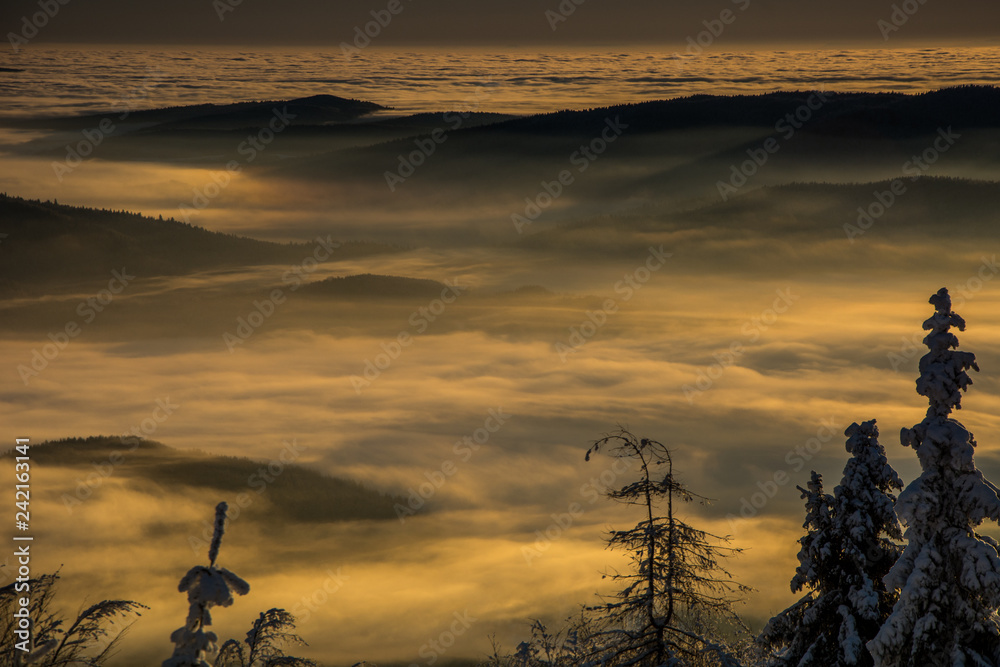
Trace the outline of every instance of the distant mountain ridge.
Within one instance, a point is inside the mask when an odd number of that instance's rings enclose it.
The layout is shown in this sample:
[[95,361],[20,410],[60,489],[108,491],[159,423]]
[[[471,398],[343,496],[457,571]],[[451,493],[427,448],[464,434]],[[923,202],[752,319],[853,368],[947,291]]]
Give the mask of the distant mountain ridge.
[[[0,194],[0,218],[3,222],[4,261],[0,263],[0,295],[17,291],[33,293],[61,284],[79,287],[93,281],[107,280],[110,270],[124,267],[141,271],[143,276],[170,275],[229,267],[279,263],[297,263],[312,255],[316,242],[281,244],[213,231],[172,219],[154,218],[131,212],[69,206]],[[333,259],[357,257],[400,250],[392,246],[362,242],[347,242],[336,248]]]
[[[240,504],[240,494],[244,495],[244,504],[255,505],[257,498],[267,499],[268,511],[261,505],[257,519],[264,521],[335,522],[357,520],[384,520],[397,518],[393,506],[399,499],[366,487],[355,481],[331,477],[313,469],[292,462],[298,456],[294,443],[286,443],[279,457],[269,461],[215,455],[175,449],[156,441],[142,439],[128,440],[118,436],[93,436],[44,442],[31,447],[31,462],[43,468],[53,467],[78,468],[89,473],[113,467],[115,478],[142,482],[133,488],[157,494],[176,492],[179,486],[182,493],[197,492],[213,502],[226,499],[231,504]],[[60,497],[68,494],[71,503],[75,489],[54,489],[50,491]],[[13,452],[5,452],[0,458],[13,456]],[[101,493],[99,485],[93,493]]]
[[[1000,88],[993,86],[964,86],[917,94],[891,93],[835,93],[810,90],[734,96],[697,96],[527,116],[448,132],[446,144],[428,143],[433,137],[396,139],[387,143],[295,157],[276,165],[271,175],[290,179],[357,183],[362,197],[367,183],[394,183],[398,198],[412,197],[417,206],[423,190],[447,191],[460,201],[483,189],[523,210],[524,197],[538,191],[541,178],[551,180],[564,169],[582,180],[598,170],[606,174],[589,190],[573,189],[573,199],[606,197],[648,199],[666,195],[696,203],[719,196],[717,183],[730,177],[732,168],[748,160],[748,150],[760,153],[766,138],[775,140],[764,180],[774,178],[787,165],[786,179],[821,180],[824,169],[858,169],[867,179],[876,167],[878,180],[932,143],[940,132],[989,135],[1000,127]],[[435,155],[419,168],[420,188],[399,185],[399,178],[416,171],[409,160],[419,160],[420,145],[433,147]],[[982,152],[973,159],[984,166],[997,161],[996,153],[978,139],[963,142],[956,153]]]
[[771,126],[813,97],[813,114],[820,123],[810,120],[809,131],[829,133],[856,130],[859,125],[893,134],[921,131],[949,125],[968,127],[1000,127],[1000,87],[971,85],[948,88],[917,94],[893,93],[853,93],[810,91],[783,91],[749,95],[715,96],[701,95],[580,110],[568,110],[514,119],[475,131],[557,134],[593,131],[594,124],[607,116],[617,114],[628,124],[630,133],[725,125],[750,125]]
[[388,113],[392,109],[375,103],[322,94],[297,99],[225,104],[204,104],[140,110],[114,109],[86,115],[36,118],[0,117],[0,126],[47,131],[8,148],[21,154],[65,158],[68,148],[62,132],[78,131],[92,137],[100,136],[99,156],[106,160],[187,162],[223,166],[231,159],[244,159],[237,149],[245,139],[256,135],[259,146],[268,146],[275,140],[275,149],[258,151],[254,158],[257,166],[291,157],[361,146],[430,133],[440,128],[473,127],[512,119],[513,115],[484,112],[460,112],[400,114]]
[[15,127],[69,130],[94,127],[107,117],[116,123],[170,125],[176,128],[229,129],[266,125],[274,115],[275,109],[287,111],[292,125],[318,125],[350,121],[375,112],[389,109],[376,103],[324,94],[289,100],[253,101],[224,104],[205,103],[196,105],[134,110],[110,109],[101,113],[73,116],[34,119],[28,118],[11,118],[2,120],[4,125]]

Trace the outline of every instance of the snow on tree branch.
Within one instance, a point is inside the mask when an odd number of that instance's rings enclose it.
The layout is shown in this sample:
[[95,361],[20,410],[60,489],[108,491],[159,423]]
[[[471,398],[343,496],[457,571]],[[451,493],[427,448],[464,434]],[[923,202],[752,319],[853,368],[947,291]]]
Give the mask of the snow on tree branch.
[[929,299],[936,311],[922,326],[931,332],[923,339],[930,351],[921,359],[916,391],[929,399],[926,418],[911,429],[901,429],[901,443],[916,450],[923,473],[901,493],[895,508],[905,527],[906,549],[884,579],[888,586],[899,590],[899,599],[877,636],[867,645],[878,667],[935,667],[939,665],[975,665],[979,667],[1000,667],[1000,558],[995,541],[976,532],[984,519],[1000,520],[1000,498],[995,487],[977,468],[973,456],[976,443],[971,432],[950,416],[952,409],[960,409],[961,395],[972,383],[966,370],[979,370],[972,353],[955,351],[959,343],[951,328],[965,329],[965,321],[951,310],[951,299],[944,287]]
[[178,587],[179,592],[188,593],[189,613],[185,625],[172,633],[171,640],[176,646],[172,657],[162,663],[162,667],[211,667],[206,658],[217,650],[217,635],[205,629],[211,625],[210,607],[228,607],[234,603],[234,594],[243,595],[248,594],[250,587],[248,583],[225,568],[219,568],[215,565],[224,531],[228,506],[224,501],[217,506],[215,528],[209,552],[210,566],[194,566],[181,580]]

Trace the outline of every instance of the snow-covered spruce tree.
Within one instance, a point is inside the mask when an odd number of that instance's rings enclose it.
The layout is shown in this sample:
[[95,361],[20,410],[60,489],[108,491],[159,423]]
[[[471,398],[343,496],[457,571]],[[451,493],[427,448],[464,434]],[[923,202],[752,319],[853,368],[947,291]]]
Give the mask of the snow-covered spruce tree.
[[854,423],[845,431],[847,451],[852,455],[845,467],[842,481],[831,496],[823,492],[822,476],[814,471],[807,489],[799,488],[806,503],[805,536],[800,539],[799,565],[791,582],[792,592],[811,589],[805,597],[770,621],[759,638],[760,643],[774,653],[768,664],[774,667],[869,667],[874,663],[864,644],[875,636],[892,608],[896,595],[887,590],[882,580],[899,556],[900,548],[895,541],[903,538],[894,508],[895,498],[893,493],[904,486],[887,460],[884,449],[878,441],[878,431],[875,420],[860,424]]
[[904,488],[903,482],[888,462],[884,448],[878,441],[879,432],[874,419],[860,424],[853,424],[845,430],[847,451],[853,455],[845,467],[841,483],[834,489],[834,527],[840,537],[841,553],[841,591],[845,596],[839,612],[843,618],[840,634],[842,665],[872,665],[872,660],[864,645],[874,637],[890,613],[897,598],[896,592],[887,588],[883,579],[897,561],[901,553],[902,529],[895,509],[896,493]]
[[227,503],[223,502],[217,505],[213,538],[209,550],[209,566],[194,566],[181,580],[178,586],[179,593],[187,593],[190,606],[186,624],[172,633],[171,640],[175,645],[173,656],[162,663],[162,667],[213,667],[205,659],[217,649],[217,635],[205,629],[211,625],[210,608],[214,606],[227,607],[234,603],[233,594],[246,595],[249,591],[249,584],[241,578],[224,568],[217,567],[216,562],[225,527]]
[[930,400],[925,420],[910,429],[902,428],[901,443],[915,448],[923,473],[901,493],[895,508],[905,527],[906,548],[885,579],[887,586],[901,590],[898,601],[877,636],[868,645],[878,667],[995,667],[1000,664],[1000,560],[997,542],[975,531],[984,519],[1000,520],[1000,501],[996,488],[976,467],[973,457],[975,442],[971,433],[949,414],[961,406],[961,394],[972,382],[966,370],[979,370],[972,353],[955,351],[959,343],[951,328],[965,329],[965,321],[951,310],[951,298],[944,287],[929,299],[936,311],[922,326],[930,333],[923,339],[930,351],[920,360],[916,391]]
[[814,589],[793,605],[770,620],[758,638],[759,644],[773,654],[767,664],[773,666],[795,665],[805,667],[811,664],[820,665],[836,656],[835,645],[830,639],[822,622],[829,622],[829,611],[822,608],[829,605],[817,604],[823,598],[817,591],[826,584],[824,574],[833,571],[834,552],[840,548],[833,541],[833,498],[824,492],[822,476],[813,470],[807,488],[797,487],[805,501],[806,516],[803,526],[807,533],[800,538],[799,565],[791,582],[792,593],[801,591],[807,585]]
[[601,626],[591,637],[596,647],[594,655],[588,656],[584,663],[636,667],[715,665],[734,667],[739,663],[722,640],[711,631],[722,624],[738,630],[746,628],[732,606],[748,588],[734,581],[720,561],[742,550],[716,544],[729,540],[695,528],[675,515],[675,502],[708,501],[688,491],[674,476],[669,449],[659,442],[638,438],[624,429],[598,441],[587,451],[587,457],[605,447],[610,456],[626,458],[639,465],[639,479],[607,492],[609,499],[641,507],[645,518],[631,529],[611,532],[607,546],[630,553],[634,561],[631,572],[611,574],[612,579],[622,582],[625,587],[601,605],[587,608],[600,616]]

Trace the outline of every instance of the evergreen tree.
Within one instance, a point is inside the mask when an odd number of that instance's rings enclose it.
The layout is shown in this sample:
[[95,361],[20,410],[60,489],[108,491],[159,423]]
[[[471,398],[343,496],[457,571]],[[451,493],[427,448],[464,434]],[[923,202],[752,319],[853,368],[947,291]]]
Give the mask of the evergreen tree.
[[824,492],[822,476],[813,470],[807,488],[797,487],[806,503],[806,517],[802,527],[808,532],[800,538],[799,565],[791,582],[791,589],[794,594],[807,585],[814,589],[795,604],[771,619],[758,638],[759,643],[774,654],[768,664],[776,666],[794,665],[804,667],[823,664],[827,660],[832,660],[836,653],[834,645],[823,622],[829,620],[831,598],[824,599],[821,590],[831,587],[826,575],[834,571],[835,550],[839,548],[833,537],[833,498]]
[[845,467],[842,481],[832,496],[823,492],[822,476],[814,471],[807,489],[799,488],[806,503],[807,516],[803,526],[808,532],[800,541],[799,565],[791,582],[793,593],[809,587],[810,592],[794,605],[771,620],[761,634],[760,642],[774,653],[770,661],[774,667],[849,666],[870,667],[874,662],[863,645],[875,636],[891,609],[895,598],[884,586],[882,579],[899,556],[899,548],[894,541],[902,539],[901,529],[893,507],[896,499],[892,492],[904,486],[888,462],[884,449],[878,441],[878,429],[873,420],[860,424],[854,423],[845,431],[847,451],[852,455]]
[[608,497],[622,503],[641,507],[645,518],[631,529],[610,532],[609,547],[626,551],[632,556],[634,567],[630,572],[613,574],[611,578],[624,583],[624,588],[603,604],[588,609],[600,613],[603,627],[591,635],[598,652],[583,662],[628,666],[688,666],[709,664],[732,666],[739,664],[714,631],[721,624],[743,629],[743,624],[733,610],[736,594],[751,590],[735,582],[720,562],[723,558],[739,553],[740,549],[718,546],[716,542],[728,540],[695,528],[675,515],[675,502],[707,501],[690,492],[674,476],[669,449],[659,442],[638,438],[624,429],[596,442],[587,452],[587,459],[603,447],[610,446],[608,453],[639,464],[639,479],[607,493]]
[[872,665],[872,660],[864,645],[874,637],[890,613],[896,598],[896,593],[887,589],[883,579],[899,558],[902,549],[898,543],[903,540],[902,527],[895,511],[896,495],[904,485],[894,469],[889,465],[884,448],[878,441],[879,432],[874,419],[860,424],[854,423],[844,432],[847,437],[846,449],[852,456],[845,467],[841,483],[835,490],[834,510],[835,532],[839,535],[841,548],[841,591],[846,595],[840,612],[844,619],[840,634],[843,665]]
[[162,663],[162,667],[212,667],[206,659],[217,650],[217,634],[206,629],[211,625],[210,608],[215,606],[228,607],[234,603],[234,594],[243,595],[248,593],[250,588],[248,583],[227,569],[216,567],[216,561],[224,532],[228,504],[222,501],[216,508],[215,529],[209,551],[209,566],[195,566],[182,578],[178,586],[179,592],[187,593],[190,606],[186,624],[172,633],[171,640],[176,646],[172,657]]
[[951,328],[965,329],[965,321],[952,311],[949,293],[943,288],[929,299],[936,311],[922,326],[930,332],[923,340],[929,351],[920,361],[916,391],[930,400],[925,419],[911,429],[902,428],[901,443],[915,449],[923,472],[901,493],[896,509],[905,526],[906,548],[885,579],[886,585],[902,590],[886,624],[868,645],[878,667],[946,667],[958,666],[995,667],[1000,664],[1000,558],[996,541],[975,531],[984,519],[1000,520],[1000,501],[996,488],[976,467],[973,457],[975,441],[971,433],[949,414],[961,406],[961,394],[972,382],[966,370],[979,370],[972,353],[955,351],[959,343]]

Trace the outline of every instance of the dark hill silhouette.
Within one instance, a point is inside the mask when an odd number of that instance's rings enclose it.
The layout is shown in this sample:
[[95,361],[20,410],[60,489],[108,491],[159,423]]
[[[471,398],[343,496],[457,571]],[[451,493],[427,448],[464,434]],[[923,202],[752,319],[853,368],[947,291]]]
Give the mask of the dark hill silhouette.
[[[662,195],[717,199],[716,182],[728,178],[731,166],[747,160],[747,149],[759,150],[763,139],[776,136],[782,145],[765,172],[768,178],[784,179],[806,167],[812,171],[799,177],[820,181],[822,168],[843,170],[859,167],[898,171],[907,155],[924,150],[936,137],[939,129],[952,127],[958,133],[991,131],[1000,127],[1000,87],[969,86],[913,95],[897,93],[829,93],[820,108],[809,110],[807,103],[820,101],[812,91],[736,96],[698,96],[576,111],[568,111],[518,118],[479,127],[461,128],[448,134],[447,142],[412,177],[423,186],[398,185],[396,197],[419,197],[423,191],[443,192],[461,201],[483,188],[515,204],[537,190],[541,178],[551,179],[565,168],[580,176],[570,158],[601,134],[610,118],[628,127],[599,160],[593,172],[603,173],[585,193],[575,187],[574,197],[608,194],[616,197]],[[386,183],[385,173],[399,169],[400,157],[414,152],[414,138],[285,160],[272,169],[273,176],[300,180],[353,182],[363,186]],[[783,119],[805,107],[809,120],[795,127]],[[981,157],[986,165],[997,159],[988,146]],[[649,171],[636,173],[635,167],[644,159]],[[977,142],[966,141],[961,150],[971,151]]]
[[[550,135],[590,133],[594,124],[611,114],[619,114],[633,132],[654,132],[685,128],[733,125],[770,125],[807,100],[814,91],[784,91],[754,95],[715,96],[700,95],[580,110],[569,110],[511,119],[490,128],[489,132]],[[818,117],[846,121],[833,124],[831,131],[853,131],[858,124],[867,124],[889,133],[918,132],[944,124],[968,127],[999,127],[1000,117],[994,112],[1000,102],[1000,89],[993,86],[959,86],[914,95],[901,93],[827,93],[829,100],[817,113]],[[388,108],[375,103],[323,94],[297,99],[197,105],[130,111],[127,123],[192,128],[233,129],[264,126],[272,118],[274,108],[286,108],[296,116],[292,125],[320,125],[349,122]],[[1,119],[4,125],[68,130],[92,128],[104,118],[118,116],[122,111],[110,109],[103,113],[66,117]],[[441,114],[420,114],[408,117],[414,123],[421,123],[423,115],[435,117]]]
[[[258,127],[232,123],[231,127],[224,124],[185,121],[144,126],[113,134],[104,139],[100,148],[100,158],[107,160],[138,161],[184,161],[213,164],[221,168],[231,159],[241,162],[246,158],[236,150],[247,138],[258,133]],[[319,124],[299,123],[298,117],[291,125],[275,135],[274,144],[256,154],[250,167],[295,157],[372,145],[398,139],[418,136],[454,127],[456,117],[436,112],[408,116],[364,117],[350,121]],[[42,136],[16,146],[14,150],[35,155],[48,155],[55,159],[63,158],[66,153],[65,141],[61,144],[57,138]],[[510,115],[486,113],[470,113],[462,121],[462,127],[476,127],[511,119]]]
[[[447,113],[388,114],[389,109],[378,104],[326,95],[316,95],[295,100],[222,104],[208,104],[132,111],[124,118],[121,110],[110,109],[102,113],[68,117],[26,118],[0,118],[0,125],[38,129],[93,132],[103,122],[114,126],[104,134],[97,155],[104,160],[141,161],[188,161],[223,166],[230,160],[245,161],[247,156],[238,152],[239,147],[274,121],[276,109],[281,111],[281,131],[273,135],[274,146],[254,153],[254,166],[292,156],[308,155],[385,142],[454,128],[457,121],[465,129],[512,119],[512,115],[482,112]],[[64,158],[67,152],[66,135],[45,133],[11,148],[19,153]]]
[[[752,125],[768,127],[809,100],[815,91],[795,91],[748,95],[720,96],[701,95],[575,111],[569,110],[515,119],[475,131],[480,134],[513,132],[532,134],[591,134],[604,118],[617,115],[629,125],[629,133],[656,132],[697,127]],[[995,113],[1000,101],[1000,88],[992,86],[961,86],[914,95],[898,93],[824,93],[828,98],[810,120],[807,130],[829,133],[853,133],[861,126],[892,136],[915,134],[950,125],[958,127],[1000,127],[1000,114]]]
[[130,111],[124,121],[120,118],[124,110],[110,109],[103,113],[64,117],[34,118],[9,118],[2,120],[6,126],[42,129],[79,130],[95,127],[106,117],[117,123],[156,125],[170,124],[174,127],[224,129],[263,127],[273,118],[275,109],[285,109],[296,117],[290,121],[295,125],[317,125],[350,121],[388,108],[374,103],[328,95],[317,95],[291,100],[257,101],[222,104],[205,104]]
[[[248,265],[297,263],[312,254],[316,242],[281,244],[212,231],[171,219],[153,218],[130,212],[90,209],[0,195],[0,220],[4,220],[5,249],[10,249],[0,267],[0,286],[8,294],[15,290],[26,293],[35,293],[63,285],[76,289],[94,282],[107,282],[111,270],[124,267],[145,277],[160,275],[179,275],[190,272]],[[370,243],[346,243],[334,251],[333,260],[394,251],[393,247]]]
[[[308,467],[284,463],[279,474],[266,470],[270,461],[212,455],[201,452],[175,449],[154,441],[142,440],[132,449],[133,442],[116,436],[95,436],[51,441],[31,446],[32,462],[41,468],[60,467],[79,469],[81,476],[94,470],[93,463],[107,465],[114,451],[123,457],[114,470],[115,478],[135,481],[135,489],[158,494],[173,492],[187,493],[193,491],[210,498],[225,497],[231,504],[236,503],[237,494],[244,493],[253,499],[250,515],[262,521],[332,522],[336,521],[396,519],[393,504],[399,499],[366,487],[355,481],[331,477]],[[72,490],[50,489],[56,497]],[[269,482],[259,473],[262,469],[273,481]],[[7,451],[0,458],[14,456],[13,452]]]

